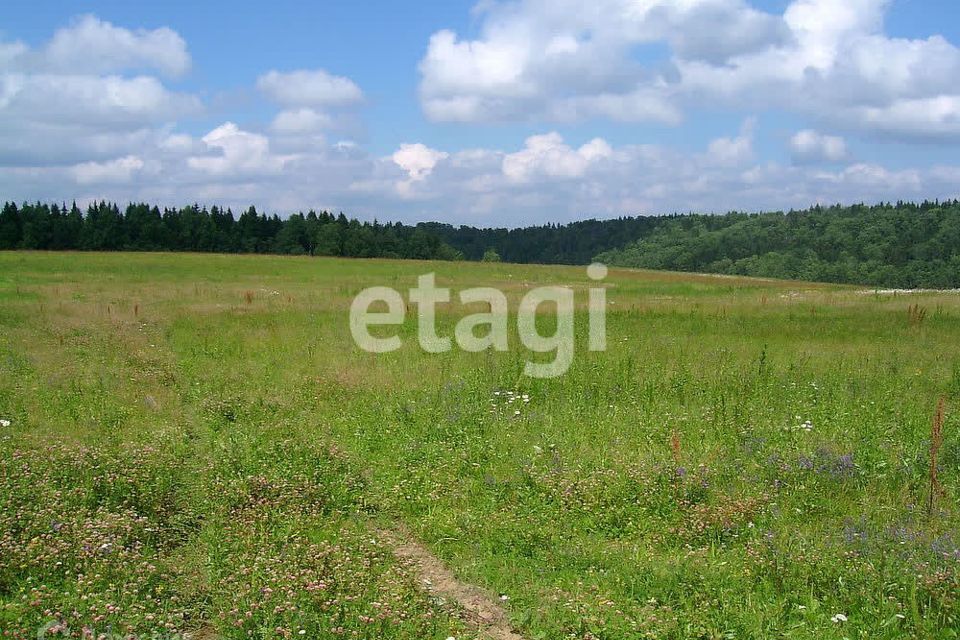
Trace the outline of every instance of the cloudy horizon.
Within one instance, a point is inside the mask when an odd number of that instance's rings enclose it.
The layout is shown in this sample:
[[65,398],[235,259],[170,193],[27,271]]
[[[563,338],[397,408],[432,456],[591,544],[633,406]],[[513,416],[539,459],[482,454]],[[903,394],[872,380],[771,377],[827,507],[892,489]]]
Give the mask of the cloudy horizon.
[[[284,36],[276,22],[243,15],[212,16],[182,8],[137,10],[107,3],[75,16],[65,3],[61,11],[31,12],[30,5],[14,3],[13,15],[0,32],[0,200],[137,201],[173,206],[196,202],[280,213],[327,209],[366,219],[445,222],[481,226],[515,226],[627,215],[802,208],[818,203],[954,198],[960,195],[960,162],[952,157],[960,132],[960,37],[945,32],[959,12],[946,3],[875,0],[682,0],[601,0],[588,5],[564,0],[452,3],[405,18],[403,7],[376,4],[376,11],[341,5],[305,16]],[[279,3],[277,13],[296,11]]]

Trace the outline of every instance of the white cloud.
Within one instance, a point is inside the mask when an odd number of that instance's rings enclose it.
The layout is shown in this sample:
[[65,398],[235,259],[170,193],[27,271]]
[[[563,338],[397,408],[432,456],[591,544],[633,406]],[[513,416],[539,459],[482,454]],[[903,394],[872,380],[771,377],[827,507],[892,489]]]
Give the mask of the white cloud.
[[[523,0],[485,3],[477,9],[479,35],[468,39],[446,30],[435,34],[421,63],[420,99],[428,116],[437,120],[529,122],[525,140],[465,149],[423,141],[404,144],[386,156],[375,155],[356,142],[327,143],[326,133],[363,141],[365,132],[351,120],[364,95],[353,81],[321,71],[269,72],[260,77],[257,87],[277,105],[277,112],[259,124],[223,123],[200,138],[178,130],[177,122],[202,112],[198,98],[171,90],[158,77],[186,72],[190,61],[180,37],[168,30],[125,30],[94,19],[81,19],[35,49],[18,42],[0,43],[0,190],[17,199],[64,200],[102,198],[175,204],[198,202],[242,208],[250,204],[279,213],[321,207],[366,217],[507,226],[629,214],[803,207],[815,202],[940,198],[959,196],[960,165],[891,169],[880,157],[851,164],[845,137],[862,134],[941,140],[960,140],[960,52],[944,38],[896,39],[884,35],[885,2],[878,0],[794,0],[782,15],[760,12],[743,0],[598,0],[594,5],[568,0]],[[619,143],[612,126],[591,141],[593,124],[556,133],[552,121],[568,123],[596,119],[680,124],[688,110],[719,105],[744,114],[782,109],[810,122],[788,141],[792,162],[771,162],[749,117],[741,129],[682,150],[663,145]],[[72,61],[62,52],[87,41],[98,33],[117,47],[112,57],[92,44],[90,59]],[[644,60],[652,52],[665,52],[662,60]]]
[[321,69],[315,70],[300,70],[284,73],[273,70],[259,77],[257,84],[258,88],[274,101],[288,107],[318,107],[341,106],[355,104],[363,100],[363,93],[353,81],[344,77],[332,75]]
[[227,122],[208,133],[201,139],[214,155],[192,156],[186,160],[191,168],[214,175],[225,176],[263,173],[268,174],[279,172],[292,157],[271,154],[269,140],[266,136],[242,130],[233,122]]
[[14,42],[10,43],[0,42],[0,71],[4,71],[12,67],[14,63],[30,50],[23,42]]
[[484,12],[480,38],[465,41],[448,29],[433,34],[420,66],[422,78],[420,93],[425,113],[434,120],[471,121],[522,119],[543,116],[555,119],[579,119],[598,115],[623,120],[649,120],[674,123],[679,121],[672,83],[656,67],[639,64],[632,53],[637,46],[666,42],[682,58],[722,63],[732,56],[764,49],[787,40],[789,33],[781,18],[757,11],[742,0],[643,0],[599,0],[587,6],[574,0],[526,0],[516,3],[490,4]]
[[71,168],[71,172],[77,183],[83,185],[96,184],[126,183],[131,181],[137,173],[141,171],[145,165],[141,158],[132,155],[105,162],[88,162],[75,165]]
[[407,173],[410,180],[419,181],[429,176],[439,161],[449,157],[448,153],[432,149],[420,143],[414,144],[401,144],[399,149],[393,153],[391,157],[394,163]]
[[705,159],[708,164],[714,164],[726,166],[735,166],[747,164],[754,159],[753,140],[753,133],[756,122],[752,119],[748,119],[741,128],[741,134],[735,137],[721,137],[710,142]]
[[126,128],[147,122],[166,121],[200,110],[200,102],[192,96],[170,92],[156,78],[145,76],[136,77],[38,74],[8,74],[2,78],[2,98],[0,102],[0,112],[9,118],[53,123],[59,125],[70,123],[81,124],[101,124],[113,130]]
[[954,142],[960,138],[960,95],[943,95],[929,98],[903,99],[884,106],[863,106],[852,108],[842,112],[843,118],[862,129],[867,129],[877,133],[903,138],[924,139],[936,142]]
[[58,30],[50,41],[33,62],[44,70],[66,73],[83,73],[100,74],[135,69],[152,69],[171,76],[178,76],[188,71],[191,65],[191,59],[184,40],[174,30],[164,27],[153,30],[140,29],[133,31],[115,26],[90,14],[76,20],[67,27]]
[[147,144],[152,145],[165,136],[163,129],[168,123],[201,112],[202,106],[194,96],[169,91],[155,78],[147,76],[134,77],[37,74],[0,73],[0,164],[60,163],[87,160],[100,160],[137,153]]
[[188,153],[197,149],[197,144],[191,136],[186,134],[171,134],[164,137],[159,141],[158,145],[160,149],[165,151],[182,154]]
[[[793,0],[780,15],[757,10],[743,0],[599,0],[587,6],[573,0],[520,0],[514,3],[488,3],[478,12],[482,25],[476,39],[464,39],[448,29],[433,34],[421,64],[420,98],[425,114],[433,120],[462,122],[547,120],[568,121],[598,117],[679,124],[685,111],[706,101],[736,107],[785,109],[811,119],[870,134],[907,138],[960,137],[960,49],[938,35],[925,39],[890,38],[883,33],[883,22],[890,0]],[[662,44],[666,53],[658,59],[652,54],[638,57],[636,48]]]
[[376,158],[354,144],[315,144],[296,153],[278,153],[275,135],[246,130],[227,122],[198,140],[184,134],[168,134],[154,143],[163,153],[114,157],[60,168],[0,168],[0,188],[20,198],[65,200],[95,198],[164,203],[218,203],[238,210],[252,203],[265,210],[281,213],[322,207],[368,218],[415,221],[430,219],[477,225],[513,226],[599,217],[656,213],[799,208],[820,203],[956,197],[960,167],[946,166],[894,170],[878,162],[836,165],[828,170],[817,164],[794,165],[755,161],[742,153],[753,133],[749,123],[741,130],[688,153],[662,145],[614,145],[599,138],[578,146],[569,144],[557,133],[536,134],[517,147],[440,150],[421,143],[407,143],[386,157]]
[[845,141],[842,137],[826,135],[813,130],[803,130],[798,132],[791,138],[790,143],[791,154],[794,162],[798,164],[825,162],[837,163],[847,158],[847,149]]
[[[199,99],[194,96],[169,90],[161,81],[142,71],[155,70],[168,75],[178,75],[190,68],[190,58],[183,39],[168,28],[133,31],[115,26],[91,16],[85,16],[56,32],[49,42],[32,49],[21,43],[0,43],[0,165],[81,164],[86,161],[101,162],[140,154],[145,145],[154,146],[166,135],[164,128],[177,119],[199,113],[203,109]],[[134,71],[135,75],[121,75],[122,71]]]
[[291,134],[312,133],[333,127],[333,120],[328,114],[304,107],[304,108],[284,110],[276,115],[271,125],[272,129],[278,133]]
[[407,179],[397,181],[395,185],[398,195],[404,198],[415,197],[415,183],[421,182],[429,177],[439,162],[448,158],[448,153],[432,149],[421,143],[409,144],[405,143],[400,145],[399,149],[393,153],[390,160],[407,174]]
[[524,149],[505,156],[502,162],[502,171],[509,181],[516,183],[530,182],[536,176],[570,179],[583,177],[591,166],[611,157],[613,152],[609,144],[601,138],[594,139],[575,150],[564,143],[563,139],[556,131],[543,135],[531,136],[526,140]]

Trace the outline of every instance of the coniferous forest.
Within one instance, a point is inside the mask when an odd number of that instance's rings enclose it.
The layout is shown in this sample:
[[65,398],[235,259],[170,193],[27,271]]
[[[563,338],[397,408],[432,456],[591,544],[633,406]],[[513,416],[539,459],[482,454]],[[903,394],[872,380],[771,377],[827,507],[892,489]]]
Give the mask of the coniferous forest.
[[76,206],[36,203],[19,206],[8,202],[0,213],[0,249],[74,250],[87,251],[174,251],[236,253],[264,253],[302,255],[456,260],[459,254],[433,234],[419,228],[398,224],[367,223],[326,212],[297,213],[284,220],[276,215],[268,216],[251,207],[236,218],[228,208],[192,206],[160,209],[146,204],[130,204],[123,210],[115,203],[101,202],[91,204],[84,213]]
[[160,208],[144,204],[119,205],[100,201],[82,210],[76,205],[6,203],[0,214],[0,249],[107,251],[175,251],[457,260],[497,259],[513,263],[584,264],[595,259],[617,266],[898,287],[960,288],[960,201],[817,207],[800,211],[712,215],[696,214],[591,220],[512,229],[481,228],[435,223],[415,224],[364,222],[327,212],[296,213],[285,219],[260,213],[252,206],[236,218],[231,210],[215,207]]

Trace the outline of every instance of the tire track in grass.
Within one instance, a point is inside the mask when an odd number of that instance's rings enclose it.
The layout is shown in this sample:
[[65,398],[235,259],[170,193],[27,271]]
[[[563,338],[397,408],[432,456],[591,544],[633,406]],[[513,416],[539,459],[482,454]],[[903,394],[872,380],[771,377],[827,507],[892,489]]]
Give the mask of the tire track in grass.
[[431,552],[406,531],[398,530],[377,529],[376,533],[392,550],[395,556],[413,569],[427,590],[431,593],[456,603],[462,608],[467,622],[476,626],[480,634],[492,640],[525,640],[511,629],[507,613],[495,598],[487,591],[477,586],[461,581]]

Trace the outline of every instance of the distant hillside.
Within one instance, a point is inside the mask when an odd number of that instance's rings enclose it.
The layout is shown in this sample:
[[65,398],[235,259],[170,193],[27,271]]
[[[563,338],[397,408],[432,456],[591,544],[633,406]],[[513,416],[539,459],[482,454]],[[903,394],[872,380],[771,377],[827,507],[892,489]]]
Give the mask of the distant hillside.
[[720,216],[693,215],[664,219],[651,231],[623,247],[599,253],[595,258],[612,265],[656,269],[705,272],[895,287],[960,288],[960,201],[942,203],[838,206],[785,213],[731,214]]
[[552,264],[587,264],[600,252],[623,245],[628,241],[645,237],[670,217],[626,217],[600,221],[592,219],[563,225],[553,224],[512,229],[498,228],[479,228],[467,226],[456,227],[440,223],[425,223],[418,225],[462,253],[467,260],[480,260],[488,249],[493,249],[505,262]]
[[515,263],[585,264],[595,259],[617,266],[744,275],[896,287],[960,288],[960,201],[889,204],[819,207],[802,211],[714,215],[697,214],[594,220],[511,229],[488,229],[427,222],[413,226],[396,223],[363,222],[327,212],[296,213],[284,219],[259,213],[252,206],[237,218],[229,209],[194,206],[164,210],[145,204],[131,204],[122,209],[114,203],[93,203],[83,213],[77,206],[7,203],[0,212],[0,249],[195,251],[231,253],[261,253],[456,260],[497,259]]

